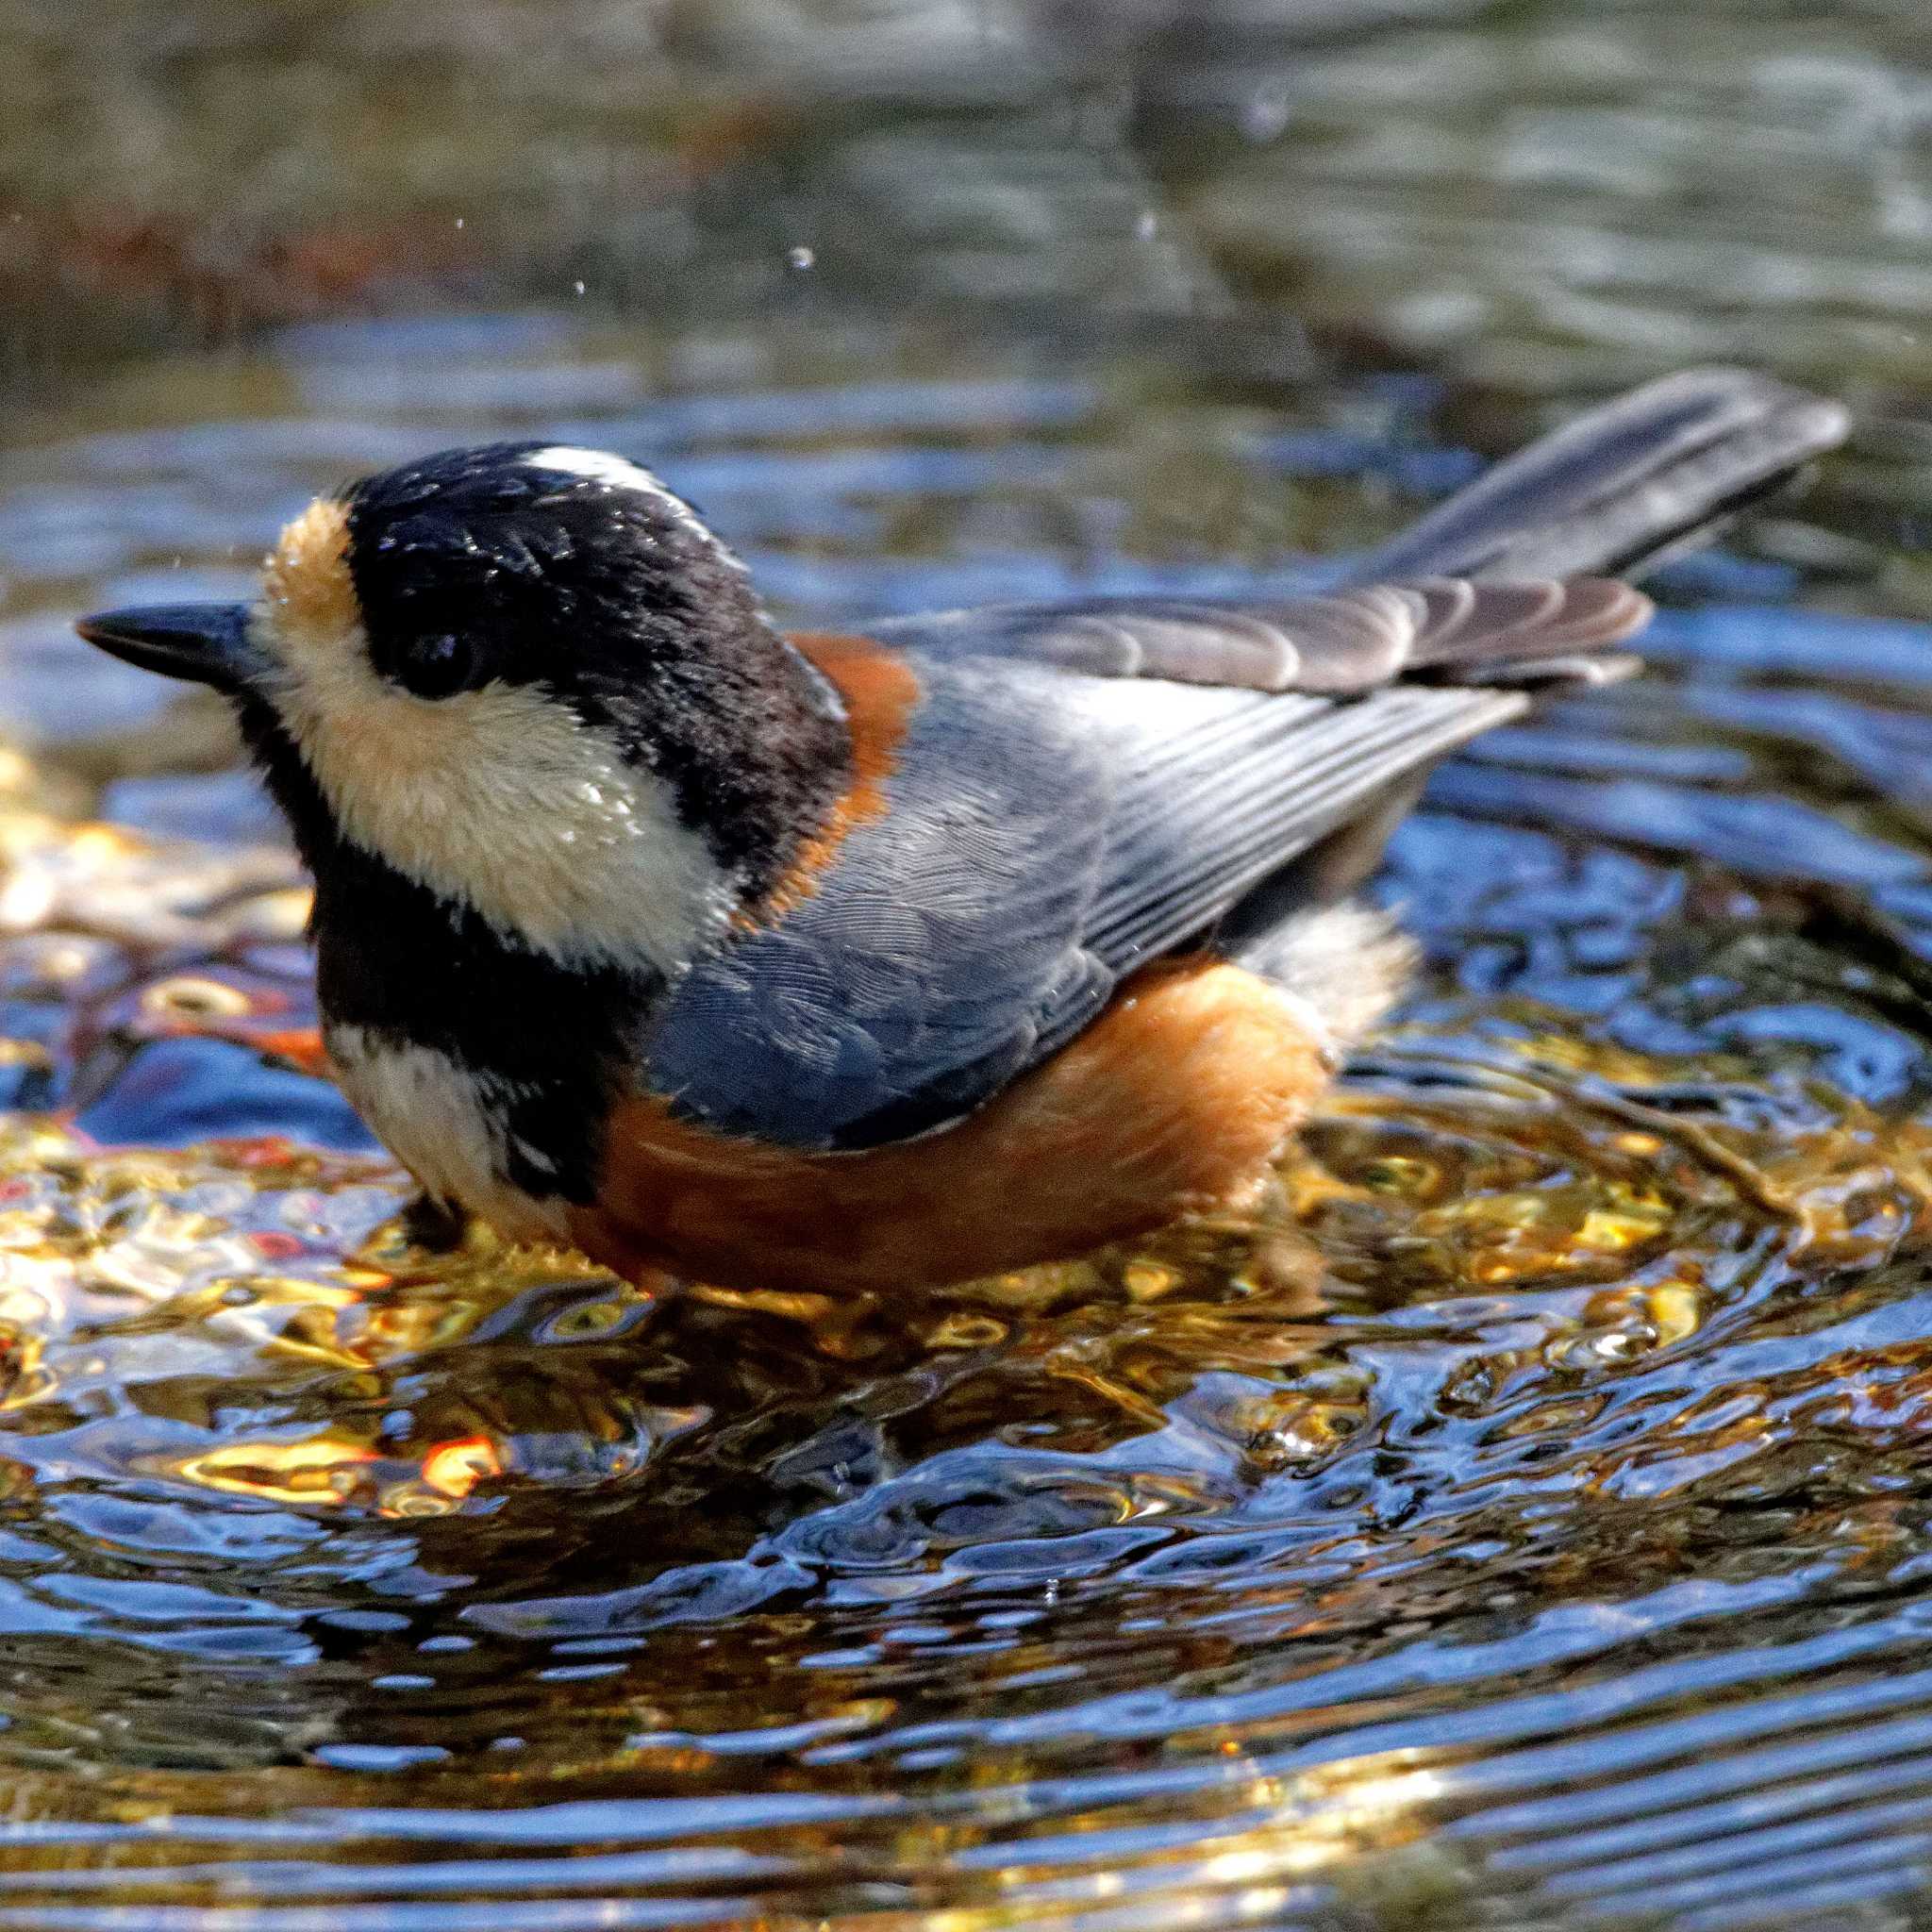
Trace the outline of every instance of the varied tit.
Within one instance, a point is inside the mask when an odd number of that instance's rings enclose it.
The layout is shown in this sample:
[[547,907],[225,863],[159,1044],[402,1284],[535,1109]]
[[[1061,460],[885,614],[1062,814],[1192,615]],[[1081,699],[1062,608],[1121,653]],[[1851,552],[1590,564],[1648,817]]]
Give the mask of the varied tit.
[[620,456],[531,441],[456,450],[394,468],[313,504],[281,535],[255,604],[116,610],[85,620],[82,635],[122,658],[223,691],[315,877],[313,929],[325,1041],[346,1092],[434,1202],[475,1211],[513,1239],[572,1244],[625,1274],[862,1291],[1015,1270],[1248,1201],[1344,1055],[1400,993],[1408,950],[1384,923],[1346,902],[1423,771],[1461,741],[1523,711],[1537,689],[1614,675],[1649,604],[1607,576],[1678,543],[1843,436],[1839,408],[1747,374],[1710,370],[1662,381],[1601,409],[1501,466],[1317,594],[1227,602],[1094,598],[905,617],[845,634],[781,635],[733,556],[658,477]]

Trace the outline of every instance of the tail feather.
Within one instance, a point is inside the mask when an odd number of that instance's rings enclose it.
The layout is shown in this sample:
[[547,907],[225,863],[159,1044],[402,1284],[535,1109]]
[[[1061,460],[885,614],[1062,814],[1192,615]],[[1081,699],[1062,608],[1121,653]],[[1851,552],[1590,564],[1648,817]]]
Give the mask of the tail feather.
[[1778,488],[1810,458],[1842,441],[1850,423],[1843,406],[1748,371],[1709,367],[1663,378],[1591,411],[1493,468],[1391,542],[1352,561],[1347,580],[1357,584],[1429,575],[1516,579],[1627,572],[1707,532],[1707,526]]
[[[1354,560],[1336,594],[1297,608],[1296,645],[1307,636],[1325,648],[1304,650],[1298,672],[1305,689],[1357,690],[1363,665],[1391,676],[1401,666],[1451,683],[1526,689],[1547,682],[1598,681],[1623,674],[1633,662],[1607,649],[1642,624],[1648,602],[1612,577],[1704,538],[1715,522],[1778,488],[1809,459],[1843,440],[1849,421],[1841,406],[1747,372],[1710,368],[1660,380],[1589,413],[1499,465],[1384,547]],[[1307,999],[1344,1054],[1401,994],[1414,951],[1384,916],[1349,903],[1420,788],[1413,775],[1266,879],[1224,918],[1218,941],[1231,957]]]

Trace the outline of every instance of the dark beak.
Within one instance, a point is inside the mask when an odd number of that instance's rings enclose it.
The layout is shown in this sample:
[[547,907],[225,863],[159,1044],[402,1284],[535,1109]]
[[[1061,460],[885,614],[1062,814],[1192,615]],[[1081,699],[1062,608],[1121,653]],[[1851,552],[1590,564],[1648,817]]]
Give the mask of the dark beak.
[[209,603],[124,608],[84,617],[75,626],[84,639],[124,661],[168,676],[207,684],[224,692],[236,693],[246,686],[258,661],[247,637],[248,606]]

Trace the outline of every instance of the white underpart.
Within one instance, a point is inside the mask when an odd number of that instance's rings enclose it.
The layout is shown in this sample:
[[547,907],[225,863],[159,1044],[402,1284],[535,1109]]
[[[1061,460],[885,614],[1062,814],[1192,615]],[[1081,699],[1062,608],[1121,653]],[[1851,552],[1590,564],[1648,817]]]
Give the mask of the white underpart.
[[1311,908],[1287,923],[1241,961],[1258,970],[1300,1008],[1328,1063],[1338,1067],[1401,998],[1414,974],[1419,949],[1385,911],[1351,902]]
[[650,772],[626,761],[615,741],[534,688],[497,683],[434,702],[411,696],[376,675],[358,629],[337,637],[281,625],[272,604],[257,614],[258,637],[282,666],[274,700],[345,834],[442,898],[470,905],[497,929],[568,963],[645,960],[675,974],[731,916],[733,890],[699,833],[680,820],[672,793]]
[[702,539],[709,548],[736,562],[681,498],[652,472],[615,453],[568,445],[553,445],[533,453],[525,460],[533,468],[599,482],[649,496],[689,532]]
[[511,1239],[537,1241],[567,1239],[562,1202],[535,1199],[507,1179],[507,1114],[517,1096],[515,1084],[467,1070],[449,1057],[425,1046],[388,1043],[360,1026],[332,1025],[325,1030],[325,1042],[348,1099],[431,1196],[470,1208]]

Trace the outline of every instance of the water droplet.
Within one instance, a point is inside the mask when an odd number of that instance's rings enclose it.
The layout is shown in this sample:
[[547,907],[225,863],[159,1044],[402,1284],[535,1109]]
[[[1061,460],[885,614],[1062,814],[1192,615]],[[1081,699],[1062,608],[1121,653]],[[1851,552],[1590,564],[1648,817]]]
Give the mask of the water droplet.
[[1241,131],[1250,142],[1259,144],[1274,141],[1287,129],[1291,116],[1291,108],[1287,100],[1277,93],[1259,94],[1247,103],[1241,113]]

